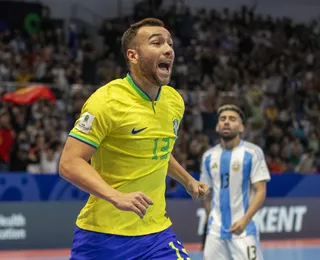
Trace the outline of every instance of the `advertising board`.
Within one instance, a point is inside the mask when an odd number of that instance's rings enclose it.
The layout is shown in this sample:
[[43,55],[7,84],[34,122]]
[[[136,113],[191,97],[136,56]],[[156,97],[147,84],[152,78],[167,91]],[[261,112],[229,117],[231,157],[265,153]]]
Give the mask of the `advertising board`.
[[[0,249],[21,249],[44,248],[67,248],[71,246],[73,233],[75,226],[75,220],[84,202],[31,202],[25,203],[15,202],[1,203],[0,210]],[[260,232],[261,240],[286,239],[318,238],[320,234],[320,225],[318,225],[318,217],[320,214],[320,200],[315,198],[310,198],[298,199],[289,198],[285,199],[267,199],[264,207],[260,210],[255,219]],[[173,223],[172,227],[181,241],[195,243],[201,241],[201,235],[203,234],[206,218],[204,209],[201,206],[200,202],[186,199],[171,199],[167,201],[167,212]]]

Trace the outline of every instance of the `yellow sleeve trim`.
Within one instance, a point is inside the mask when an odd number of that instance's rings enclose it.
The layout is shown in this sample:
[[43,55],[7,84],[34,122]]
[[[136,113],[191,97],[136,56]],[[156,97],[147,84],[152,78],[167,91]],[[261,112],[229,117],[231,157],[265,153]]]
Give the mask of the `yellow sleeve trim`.
[[99,146],[100,145],[80,135],[73,132],[71,132],[70,131],[69,136],[74,138],[91,146],[97,149]]

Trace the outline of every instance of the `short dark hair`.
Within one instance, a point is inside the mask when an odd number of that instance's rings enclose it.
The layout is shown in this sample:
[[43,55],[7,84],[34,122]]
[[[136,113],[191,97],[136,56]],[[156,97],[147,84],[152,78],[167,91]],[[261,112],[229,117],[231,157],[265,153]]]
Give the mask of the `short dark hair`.
[[218,109],[218,117],[220,117],[220,114],[225,111],[233,111],[237,113],[240,117],[243,123],[245,121],[245,117],[244,112],[240,109],[241,108],[237,106],[232,104],[227,104],[222,106]]
[[164,27],[164,23],[160,20],[156,18],[146,18],[142,20],[131,25],[130,26],[124,33],[121,39],[121,43],[122,49],[123,54],[128,65],[129,65],[129,61],[126,54],[128,49],[132,47],[132,42],[135,37],[136,36],[138,31],[141,27],[148,26]]

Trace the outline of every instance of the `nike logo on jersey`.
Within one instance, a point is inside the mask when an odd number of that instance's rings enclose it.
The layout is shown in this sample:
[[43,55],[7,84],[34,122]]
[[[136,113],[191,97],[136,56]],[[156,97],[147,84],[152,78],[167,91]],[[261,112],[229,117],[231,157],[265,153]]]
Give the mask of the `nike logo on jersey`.
[[146,127],[141,129],[135,130],[135,128],[132,129],[132,134],[137,134],[145,130],[146,129],[148,128]]

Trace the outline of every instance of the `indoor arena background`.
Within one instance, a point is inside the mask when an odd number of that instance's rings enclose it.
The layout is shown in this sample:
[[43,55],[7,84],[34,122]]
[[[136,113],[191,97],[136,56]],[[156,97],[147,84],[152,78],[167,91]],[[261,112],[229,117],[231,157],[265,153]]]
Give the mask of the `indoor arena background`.
[[[203,152],[218,141],[214,131],[217,120],[216,110],[219,104],[228,101],[237,102],[244,110],[247,116],[243,138],[263,147],[272,178],[268,185],[267,200],[257,217],[265,260],[320,260],[320,175],[320,101],[320,2],[315,0],[162,0],[155,1],[103,0],[48,0],[26,1],[0,1],[0,254],[0,259],[68,259],[77,214],[87,198],[86,194],[59,177],[57,169],[60,154],[67,136],[86,98],[98,88],[112,79],[125,76],[126,68],[120,49],[120,37],[130,23],[145,17],[157,17],[162,19],[173,35],[176,60],[171,83],[182,95],[186,104],[185,118],[179,131],[179,137],[174,152],[176,158],[190,173],[199,179],[199,166]],[[192,260],[202,260],[201,247],[205,222],[205,212],[200,203],[191,200],[180,185],[168,178],[166,190],[168,213],[173,222],[173,228],[188,250]]]

